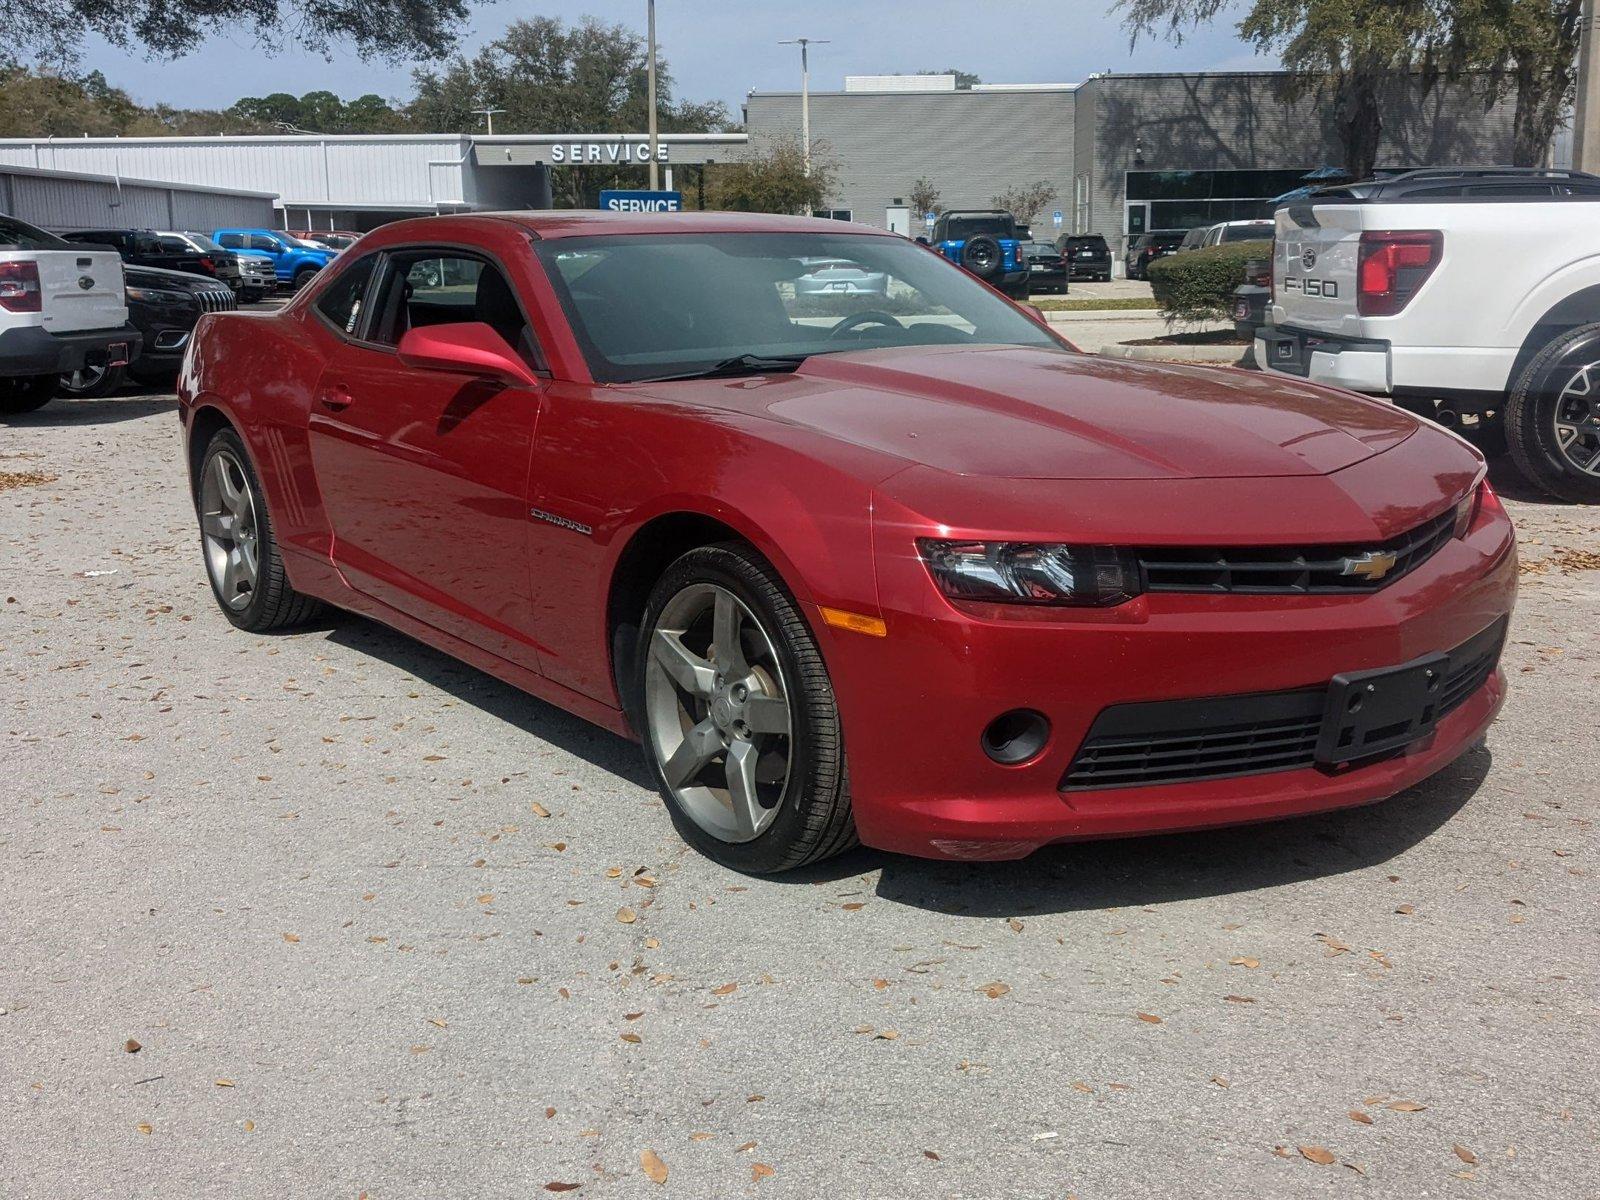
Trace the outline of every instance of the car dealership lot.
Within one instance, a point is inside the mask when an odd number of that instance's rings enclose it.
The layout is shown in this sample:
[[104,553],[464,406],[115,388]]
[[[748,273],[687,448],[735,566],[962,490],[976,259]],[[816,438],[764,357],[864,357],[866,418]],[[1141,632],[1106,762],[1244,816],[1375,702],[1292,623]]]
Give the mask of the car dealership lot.
[[349,616],[277,638],[239,634],[215,610],[199,560],[170,396],[50,404],[0,427],[0,712],[8,783],[0,830],[0,1196],[527,1196],[569,1182],[581,1197],[652,1194],[641,1152],[665,1162],[668,1194],[881,1197],[1252,1195],[1586,1196],[1598,1188],[1595,850],[1600,511],[1543,503],[1501,471],[1529,565],[1506,656],[1512,696],[1487,745],[1425,785],[1376,808],[1243,830],[1051,848],[1020,864],[943,865],[861,851],[781,879],[740,878],[686,850],[649,785],[637,749],[381,627]]

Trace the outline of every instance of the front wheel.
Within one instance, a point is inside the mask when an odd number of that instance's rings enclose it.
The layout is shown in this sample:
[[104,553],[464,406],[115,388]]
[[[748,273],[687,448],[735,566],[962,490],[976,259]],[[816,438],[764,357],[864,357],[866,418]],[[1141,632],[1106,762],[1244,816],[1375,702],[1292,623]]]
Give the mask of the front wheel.
[[642,624],[636,684],[638,724],[649,764],[680,834],[701,853],[734,870],[756,874],[775,873],[834,855],[856,844],[840,724],[827,671],[809,628],[773,568],[747,545],[726,543],[693,549],[672,564],[653,588]]
[[203,552],[214,596],[229,622],[249,632],[264,632],[303,623],[321,610],[320,602],[296,592],[286,576],[262,487],[237,432],[226,427],[213,435],[203,458],[195,499]]
[[1550,340],[1517,376],[1507,400],[1503,421],[1510,456],[1530,482],[1556,497],[1580,503],[1600,504],[1600,322],[1565,330]]
[[297,271],[293,277],[293,289],[297,292],[309,285],[319,272],[313,267],[305,267]]
[[57,394],[58,379],[55,375],[0,377],[0,415],[14,415],[33,411],[44,406]]

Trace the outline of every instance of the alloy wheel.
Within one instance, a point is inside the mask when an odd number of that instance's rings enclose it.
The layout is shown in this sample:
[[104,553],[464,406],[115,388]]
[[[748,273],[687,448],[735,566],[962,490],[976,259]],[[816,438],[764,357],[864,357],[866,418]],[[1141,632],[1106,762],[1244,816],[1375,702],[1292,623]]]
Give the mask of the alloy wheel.
[[1584,474],[1600,477],[1600,362],[1585,365],[1578,369],[1559,394],[1554,407],[1553,420],[1557,449],[1572,468]]
[[86,365],[63,375],[61,382],[63,389],[73,393],[80,393],[93,388],[105,378],[108,368],[103,365]]
[[714,583],[696,582],[683,588],[664,606],[650,634],[645,672],[645,724],[665,783],[682,811],[710,836],[729,843],[749,842],[763,833],[777,817],[789,786],[793,756],[792,717],[789,693],[774,642],[754,612],[730,590]]
[[213,585],[219,598],[229,609],[244,610],[255,596],[260,574],[259,525],[255,500],[249,480],[239,459],[228,449],[220,449],[213,454],[202,479],[200,498],[200,518],[206,561]]

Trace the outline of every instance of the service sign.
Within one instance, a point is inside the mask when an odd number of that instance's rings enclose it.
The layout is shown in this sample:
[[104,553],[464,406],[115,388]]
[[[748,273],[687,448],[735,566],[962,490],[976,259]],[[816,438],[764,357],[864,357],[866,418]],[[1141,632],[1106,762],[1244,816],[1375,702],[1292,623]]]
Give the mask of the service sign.
[[[553,164],[574,165],[612,165],[650,162],[651,156],[650,147],[647,141],[632,142],[626,141],[574,141],[569,143],[556,142],[549,147],[550,159]],[[669,146],[665,143],[658,143],[655,158],[664,164],[669,159]]]
[[634,213],[677,212],[682,210],[682,197],[679,191],[623,190],[601,190],[598,205],[603,210]]

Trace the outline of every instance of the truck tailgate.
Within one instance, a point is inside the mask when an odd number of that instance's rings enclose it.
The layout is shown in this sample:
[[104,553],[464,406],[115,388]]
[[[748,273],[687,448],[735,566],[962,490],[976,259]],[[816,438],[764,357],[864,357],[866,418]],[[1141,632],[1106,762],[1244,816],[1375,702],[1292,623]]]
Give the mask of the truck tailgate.
[[42,298],[43,326],[52,332],[110,329],[122,326],[127,320],[122,262],[116,251],[85,248],[78,250],[40,250],[28,256],[37,260]]
[[1293,205],[1277,210],[1274,248],[1275,296],[1274,323],[1332,333],[1353,332],[1345,324],[1358,321],[1357,274],[1363,216],[1359,205]]

